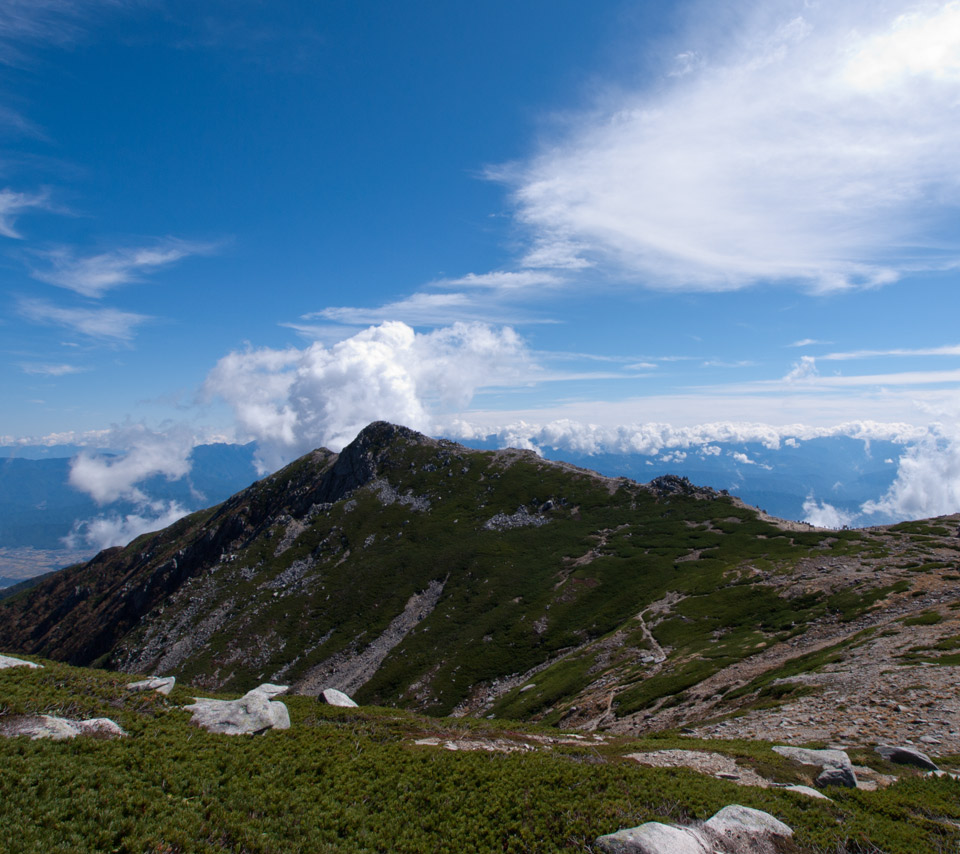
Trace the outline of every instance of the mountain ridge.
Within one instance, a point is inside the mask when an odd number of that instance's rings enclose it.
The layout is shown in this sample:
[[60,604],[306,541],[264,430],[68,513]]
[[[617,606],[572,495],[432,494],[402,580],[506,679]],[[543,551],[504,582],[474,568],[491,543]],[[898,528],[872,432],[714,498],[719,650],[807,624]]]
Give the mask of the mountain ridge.
[[[767,704],[801,703],[820,689],[776,681],[799,662],[822,668],[816,652],[832,646],[857,657],[857,633],[895,632],[907,644],[926,643],[942,677],[954,674],[950,650],[957,627],[956,518],[860,531],[831,531],[773,519],[729,496],[671,475],[643,484],[541,459],[529,451],[477,451],[377,421],[338,454],[320,448],[210,509],[58,574],[0,604],[0,648],[134,672],[167,671],[209,688],[242,690],[258,681],[288,680],[304,692],[347,685],[364,701],[405,706],[432,713],[506,716],[586,728],[645,729],[692,725],[735,712],[745,727]],[[913,669],[894,648],[883,653],[891,667]],[[942,737],[960,745],[954,721]],[[926,623],[910,627],[902,621],[925,614]],[[943,712],[952,722],[959,713],[952,705]],[[713,686],[708,698],[696,686]]]

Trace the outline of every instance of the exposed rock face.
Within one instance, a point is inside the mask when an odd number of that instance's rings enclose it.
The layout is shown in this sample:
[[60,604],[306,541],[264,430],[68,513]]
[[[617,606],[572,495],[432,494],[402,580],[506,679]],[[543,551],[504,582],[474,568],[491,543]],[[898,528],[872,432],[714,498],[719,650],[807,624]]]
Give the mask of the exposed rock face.
[[874,749],[885,759],[893,763],[910,765],[932,771],[938,771],[938,766],[927,755],[915,749],[907,747],[879,746]]
[[115,722],[107,718],[96,718],[84,720],[76,720],[47,715],[36,716],[16,716],[0,721],[0,734],[9,737],[24,735],[34,739],[45,739],[60,740],[71,739],[81,735],[90,735],[109,738],[126,736],[126,732]]
[[749,854],[776,854],[779,842],[790,839],[793,833],[790,827],[767,813],[738,805],[730,805],[721,810],[699,827],[679,827],[656,822],[649,822],[638,827],[599,837],[597,843],[599,849],[607,854]]
[[0,655],[0,669],[5,669],[14,667],[25,666],[29,668],[38,669],[43,667],[41,665],[31,662],[10,656]]
[[270,729],[290,729],[289,713],[283,702],[271,701],[268,694],[254,689],[239,699],[231,701],[196,698],[194,704],[184,707],[192,713],[194,723],[212,732],[231,735],[240,734],[258,734]]
[[359,705],[354,701],[345,693],[336,689],[329,688],[322,691],[320,696],[325,703],[339,707],[354,708]]
[[769,781],[750,769],[740,767],[732,758],[718,753],[675,749],[628,754],[626,758],[632,759],[642,764],[657,767],[686,767],[699,772],[723,779],[731,780],[740,784],[765,788],[770,785]]
[[819,786],[840,786],[852,788],[857,788],[857,778],[851,761],[845,751],[839,750],[818,750],[787,746],[774,746],[772,750],[787,758],[805,764],[818,766],[823,769],[816,781]]
[[148,679],[129,684],[126,690],[135,691],[142,691],[153,690],[164,695],[169,695],[175,684],[175,677],[150,677]]

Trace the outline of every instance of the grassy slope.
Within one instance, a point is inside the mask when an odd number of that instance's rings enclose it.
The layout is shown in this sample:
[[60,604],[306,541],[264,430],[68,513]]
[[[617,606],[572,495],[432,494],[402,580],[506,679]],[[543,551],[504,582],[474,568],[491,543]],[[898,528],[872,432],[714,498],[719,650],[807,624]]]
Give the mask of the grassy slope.
[[[960,808],[960,783],[923,778],[909,772],[892,788],[877,792],[835,791],[833,804],[778,790],[746,788],[686,771],[643,768],[622,757],[628,752],[669,747],[706,748],[703,742],[669,736],[509,754],[456,752],[413,745],[419,736],[521,738],[520,725],[422,717],[408,712],[382,709],[343,710],[322,706],[307,698],[287,698],[294,728],[255,738],[216,736],[194,728],[179,708],[193,693],[179,686],[169,700],[154,694],[128,694],[123,687],[130,677],[47,662],[44,670],[11,669],[0,672],[0,714],[41,713],[112,716],[132,734],[127,739],[59,742],[0,739],[0,849],[21,852],[118,852],[166,854],[185,852],[536,852],[589,850],[595,836],[649,820],[682,821],[705,818],[724,805],[735,802],[766,810],[792,825],[802,851],[883,851],[891,854],[955,850],[960,843]],[[709,749],[722,750],[782,782],[804,780],[805,769],[783,760],[759,742],[709,742]]]

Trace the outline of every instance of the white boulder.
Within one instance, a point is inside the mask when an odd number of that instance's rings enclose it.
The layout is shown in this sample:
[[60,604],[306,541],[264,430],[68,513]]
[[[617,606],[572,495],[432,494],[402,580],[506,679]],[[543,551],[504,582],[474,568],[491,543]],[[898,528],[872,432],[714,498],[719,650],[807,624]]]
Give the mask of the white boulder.
[[330,705],[349,708],[355,708],[359,705],[344,692],[331,688],[323,690],[320,696],[324,702]]
[[239,699],[231,701],[200,698],[196,698],[194,703],[185,707],[193,715],[193,723],[215,733],[230,734],[256,734],[271,729],[290,729],[289,712],[283,703],[270,700],[269,695],[255,688]]

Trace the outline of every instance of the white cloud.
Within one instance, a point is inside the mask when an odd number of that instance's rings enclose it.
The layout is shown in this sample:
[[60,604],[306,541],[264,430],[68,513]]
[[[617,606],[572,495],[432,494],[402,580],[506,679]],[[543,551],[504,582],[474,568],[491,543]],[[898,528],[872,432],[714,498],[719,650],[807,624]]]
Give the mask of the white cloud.
[[470,273],[461,277],[438,280],[432,283],[436,286],[478,288],[503,291],[515,291],[559,285],[564,280],[555,274],[540,270],[522,270],[520,271],[498,271],[479,274]]
[[814,339],[809,338],[805,338],[794,342],[786,346],[794,348],[798,348],[805,347],[813,345],[827,343]]
[[21,234],[15,229],[15,221],[18,215],[25,211],[33,209],[46,209],[48,205],[48,198],[45,193],[27,194],[5,189],[0,191],[0,235],[17,239],[21,238]]
[[841,510],[826,502],[817,502],[812,496],[808,496],[803,505],[803,520],[815,526],[820,527],[838,529],[848,525],[854,520],[855,516]]
[[64,327],[91,338],[107,342],[125,342],[133,339],[136,327],[150,320],[150,316],[108,308],[66,308],[57,306],[42,300],[21,300],[19,304],[20,313],[34,322]]
[[[960,3],[771,2],[752,2],[735,21],[729,4],[700,4],[704,38],[677,51],[698,60],[684,64],[681,76],[665,76],[645,91],[611,96],[547,145],[539,156],[491,174],[511,186],[518,223],[527,231],[536,265],[566,267],[595,262],[652,287],[679,289],[729,290],[764,281],[800,282],[817,291],[884,285],[911,271],[944,268],[960,261],[960,245],[927,241],[931,233],[950,234],[960,201],[960,105],[956,96],[960,50]],[[716,40],[717,29],[736,31],[737,38]]]
[[802,356],[799,362],[796,362],[788,373],[783,378],[784,382],[790,383],[808,381],[814,378],[818,378],[818,372],[816,366],[816,361],[814,357],[806,356]]
[[107,291],[120,285],[139,280],[142,275],[178,261],[186,257],[211,251],[212,246],[171,239],[167,239],[153,247],[125,248],[79,258],[72,249],[61,248],[41,254],[50,269],[31,271],[34,278],[78,293],[91,298],[100,298]]
[[918,519],[960,512],[960,436],[940,431],[908,448],[900,458],[897,476],[887,493],[878,500],[865,503],[861,509],[864,514],[881,516],[881,520]]
[[304,349],[235,351],[221,359],[210,373],[205,384],[207,395],[223,397],[233,408],[239,427],[259,442],[261,467],[267,471],[298,455],[322,445],[338,451],[372,420],[384,419],[430,433],[440,413],[463,410],[479,389],[528,383],[540,374],[521,339],[509,328],[496,329],[482,323],[459,323],[421,335],[402,322],[389,322],[362,331],[327,348],[317,341]]
[[173,429],[163,433],[151,431],[141,426],[114,429],[111,438],[116,445],[128,449],[124,455],[117,457],[97,456],[85,451],[72,460],[69,478],[71,486],[90,495],[99,504],[109,503],[122,498],[140,502],[149,501],[137,485],[149,477],[161,474],[171,480],[180,479],[189,473],[191,465],[189,457],[194,444],[192,435],[183,430]]
[[80,549],[83,545],[100,550],[116,546],[124,546],[142,534],[163,529],[187,515],[188,511],[175,501],[167,502],[145,502],[136,512],[123,515],[114,513],[76,522],[71,533],[65,539],[65,545],[69,548]]
[[469,422],[461,418],[447,422],[443,435],[466,440],[493,438],[498,444],[526,448],[549,447],[581,454],[597,454],[602,453],[656,455],[667,449],[697,449],[700,454],[717,455],[721,450],[717,444],[759,444],[772,451],[786,444],[796,447],[796,440],[844,436],[866,441],[873,439],[905,443],[918,441],[929,434],[929,429],[908,424],[855,421],[824,427],[800,424],[782,425],[732,421],[704,423],[688,426],[655,422],[602,425],[567,419],[561,419],[542,424],[520,421],[498,427]]

